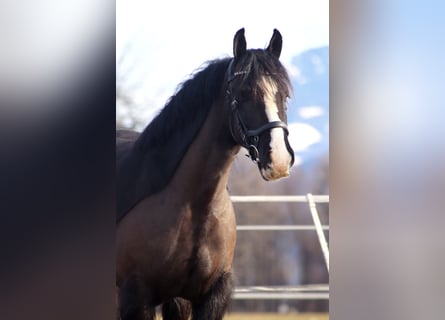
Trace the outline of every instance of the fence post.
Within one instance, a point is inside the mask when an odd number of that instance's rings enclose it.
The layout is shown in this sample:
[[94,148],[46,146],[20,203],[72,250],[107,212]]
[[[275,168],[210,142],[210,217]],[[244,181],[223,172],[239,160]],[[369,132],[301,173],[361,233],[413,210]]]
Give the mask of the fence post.
[[318,237],[324,257],[326,264],[328,272],[329,272],[329,250],[326,238],[324,234],[323,230],[315,203],[312,194],[308,193],[310,194],[307,194],[307,198],[310,210],[314,223]]

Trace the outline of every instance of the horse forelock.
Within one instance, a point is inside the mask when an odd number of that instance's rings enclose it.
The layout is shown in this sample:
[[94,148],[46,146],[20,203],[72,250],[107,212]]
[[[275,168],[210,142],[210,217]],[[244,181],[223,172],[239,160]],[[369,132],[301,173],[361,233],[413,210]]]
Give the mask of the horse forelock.
[[[283,96],[284,98],[291,95],[292,91],[292,86],[286,70],[279,60],[267,51],[260,49],[249,49],[243,57],[241,57],[237,63],[236,69],[239,71],[244,71],[239,78],[238,87],[251,87],[254,98],[263,97],[270,86],[271,81],[274,85],[278,94]],[[262,80],[266,77],[269,83],[266,83]]]

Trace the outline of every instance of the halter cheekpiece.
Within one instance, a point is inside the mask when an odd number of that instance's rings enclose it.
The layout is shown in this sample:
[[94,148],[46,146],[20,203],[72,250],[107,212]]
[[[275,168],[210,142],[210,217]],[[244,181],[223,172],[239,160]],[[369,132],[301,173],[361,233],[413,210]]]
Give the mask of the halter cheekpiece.
[[[237,124],[236,128],[235,128],[231,117],[229,122],[231,134],[234,140],[243,147],[247,149],[249,153],[247,156],[253,161],[259,164],[260,163],[259,156],[258,145],[260,137],[264,132],[276,128],[282,128],[288,136],[288,131],[287,124],[282,121],[275,121],[269,122],[256,129],[250,129],[247,127],[242,119],[238,109],[238,101],[232,91],[231,83],[237,76],[241,75],[248,74],[250,70],[246,70],[234,72],[232,71],[234,62],[233,58],[229,64],[227,72],[228,76],[227,80],[228,84],[228,88],[226,92],[230,102],[231,109],[234,114]],[[236,135],[234,130],[238,130],[238,135]],[[294,159],[293,152],[292,153],[292,164]],[[289,150],[288,142],[286,140],[286,144]],[[239,135],[240,139],[237,138]]]

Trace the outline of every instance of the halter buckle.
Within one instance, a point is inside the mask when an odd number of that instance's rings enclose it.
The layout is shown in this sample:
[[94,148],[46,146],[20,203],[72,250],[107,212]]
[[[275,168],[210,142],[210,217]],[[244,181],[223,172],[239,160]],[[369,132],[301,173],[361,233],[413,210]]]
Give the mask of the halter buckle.
[[233,99],[231,102],[231,108],[233,112],[237,107],[238,103],[239,102],[235,99]]
[[250,158],[253,162],[258,162],[259,160],[259,152],[256,146],[252,145],[249,145],[248,148],[249,155],[245,155]]

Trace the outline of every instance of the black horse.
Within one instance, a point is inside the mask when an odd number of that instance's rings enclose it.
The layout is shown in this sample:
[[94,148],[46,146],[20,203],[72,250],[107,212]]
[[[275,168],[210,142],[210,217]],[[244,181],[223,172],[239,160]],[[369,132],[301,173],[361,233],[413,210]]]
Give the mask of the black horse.
[[291,87],[287,72],[279,61],[282,45],[282,36],[275,29],[267,49],[247,49],[243,28],[236,33],[234,40],[234,57],[212,61],[183,84],[176,94],[169,100],[160,114],[140,133],[129,131],[117,131],[117,183],[118,207],[116,279],[120,319],[154,319],[154,307],[162,304],[163,320],[177,319],[212,320],[223,319],[233,288],[232,266],[236,237],[236,226],[234,212],[226,186],[232,163],[241,146],[247,149],[252,160],[257,163],[261,176],[266,180],[274,180],[287,176],[295,158],[287,138],[286,103]]

